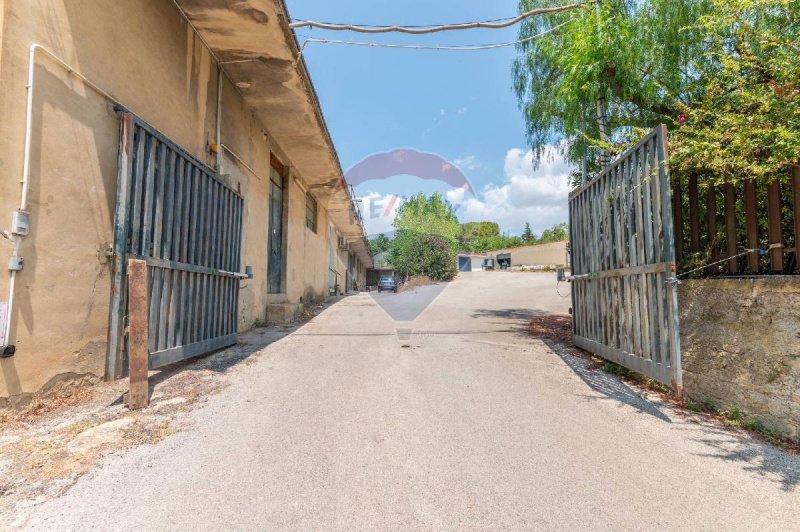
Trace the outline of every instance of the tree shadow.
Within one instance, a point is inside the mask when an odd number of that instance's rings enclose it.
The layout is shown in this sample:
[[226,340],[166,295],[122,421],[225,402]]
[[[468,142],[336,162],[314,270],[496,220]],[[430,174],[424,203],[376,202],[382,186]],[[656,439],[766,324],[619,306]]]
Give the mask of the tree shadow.
[[800,456],[794,455],[784,451],[744,431],[721,425],[715,425],[715,421],[693,423],[682,430],[690,430],[698,434],[690,436],[693,441],[700,443],[710,450],[709,452],[696,453],[697,456],[714,458],[729,462],[740,464],[743,470],[753,473],[759,476],[773,480],[777,477],[783,491],[792,492],[800,483]]
[[672,423],[671,418],[664,413],[658,406],[644,397],[617,377],[591,367],[590,362],[572,353],[570,348],[558,342],[548,339],[542,339],[543,343],[554,353],[585,383],[594,391],[603,395],[605,397],[599,397],[592,395],[583,395],[588,400],[613,400],[627,405],[642,413],[649,414],[667,423]]
[[514,333],[518,335],[530,337],[530,321],[535,317],[545,315],[550,313],[542,310],[523,308],[507,308],[505,309],[475,309],[471,317],[476,319],[485,318],[498,318],[492,323],[500,323]]

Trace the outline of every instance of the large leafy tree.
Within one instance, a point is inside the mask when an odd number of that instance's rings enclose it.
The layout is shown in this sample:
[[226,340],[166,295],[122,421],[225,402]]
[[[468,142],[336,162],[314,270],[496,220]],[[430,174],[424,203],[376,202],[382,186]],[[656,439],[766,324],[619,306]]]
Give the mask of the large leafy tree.
[[[800,0],[600,0],[565,13],[530,19],[521,26],[520,37],[528,40],[519,46],[520,54],[513,67],[514,86],[526,121],[529,141],[537,158],[543,156],[546,146],[560,140],[568,159],[576,163],[588,161],[589,171],[597,170],[596,161],[601,150],[619,151],[643,130],[663,122],[669,126],[674,166],[717,181],[733,181],[745,177],[773,177],[796,161],[800,133],[797,56],[800,33]],[[606,101],[610,140],[603,143],[597,124],[597,98]],[[560,0],[520,0],[520,10],[560,4]]]
[[450,280],[456,275],[456,259],[457,237],[461,228],[451,206],[438,192],[430,196],[418,194],[405,201],[399,209],[394,222],[397,231],[389,249],[389,260],[396,269],[406,275],[425,275],[438,280]]

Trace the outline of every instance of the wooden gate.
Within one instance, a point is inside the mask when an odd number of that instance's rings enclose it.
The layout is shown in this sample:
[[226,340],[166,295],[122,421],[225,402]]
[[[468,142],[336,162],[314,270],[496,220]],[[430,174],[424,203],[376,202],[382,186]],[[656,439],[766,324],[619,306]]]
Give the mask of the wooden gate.
[[113,262],[113,270],[106,377],[113,378],[123,377],[127,369],[127,339],[125,334],[127,307],[126,264],[129,257],[145,260],[148,266],[149,294],[149,365],[152,369],[237,343],[239,281],[247,276],[239,273],[243,207],[243,197],[226,184],[209,168],[135,116],[126,112],[122,119]]
[[573,335],[577,346],[669,385],[679,392],[682,386],[675,262],[674,230],[666,144],[666,126],[656,128],[623,154],[594,179],[571,193],[569,199],[573,278]]

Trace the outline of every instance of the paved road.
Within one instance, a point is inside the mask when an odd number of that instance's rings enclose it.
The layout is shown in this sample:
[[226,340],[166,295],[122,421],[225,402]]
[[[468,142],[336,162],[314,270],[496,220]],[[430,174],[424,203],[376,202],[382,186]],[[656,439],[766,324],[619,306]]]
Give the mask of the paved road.
[[800,462],[766,446],[710,425],[695,423],[647,401],[614,378],[586,370],[578,359],[556,352],[524,334],[525,322],[537,312],[564,312],[568,303],[556,294],[552,274],[488,272],[468,274],[449,285],[411,325],[417,332],[403,348],[395,333],[396,325],[368,294],[343,299],[295,333],[271,345],[236,377],[234,384],[188,415],[191,426],[153,446],[142,446],[108,458],[102,467],[79,481],[64,497],[42,505],[25,526],[40,529],[154,530],[159,529],[425,529],[641,529],[796,530],[800,521]]

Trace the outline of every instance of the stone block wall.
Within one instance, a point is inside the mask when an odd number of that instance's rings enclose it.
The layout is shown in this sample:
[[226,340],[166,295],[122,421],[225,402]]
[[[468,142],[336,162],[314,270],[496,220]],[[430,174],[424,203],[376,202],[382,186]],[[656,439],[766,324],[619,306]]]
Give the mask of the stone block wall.
[[776,277],[688,280],[679,284],[679,300],[684,387],[687,395],[696,401],[710,401],[722,409],[737,408],[762,422],[767,427],[795,438],[800,438],[800,277]]

